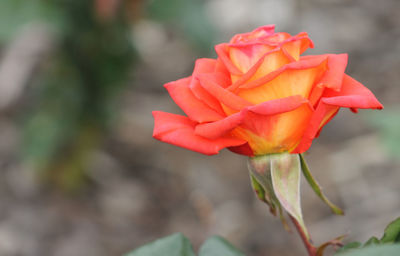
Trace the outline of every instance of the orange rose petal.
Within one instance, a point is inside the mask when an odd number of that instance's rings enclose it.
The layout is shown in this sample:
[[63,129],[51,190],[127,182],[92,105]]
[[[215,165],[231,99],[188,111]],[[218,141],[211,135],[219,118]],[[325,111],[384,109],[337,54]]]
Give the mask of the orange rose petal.
[[254,76],[254,75],[257,71],[263,62],[265,60],[261,59],[250,69],[250,70],[243,75],[241,76],[232,75],[231,78],[232,76],[231,80],[234,83],[227,87],[227,90],[232,91],[234,91],[241,86],[241,85],[249,80],[250,80],[250,78]]
[[307,33],[303,32],[295,36],[288,39],[284,42],[283,42],[281,47],[285,53],[287,55],[294,59],[292,60],[298,61],[300,58],[300,54],[301,54],[310,47],[313,48],[313,43],[310,38],[309,38]]
[[280,49],[276,49],[267,53],[259,59],[257,63],[252,66],[244,75],[239,77],[236,81],[232,80],[234,83],[227,88],[227,89],[231,91],[235,91],[245,83],[249,83],[250,82],[258,79],[278,69],[286,64],[290,63],[291,61],[284,52]]
[[348,59],[348,55],[346,54],[329,54],[328,56],[327,54],[328,60],[328,70],[327,70],[319,83],[324,85],[328,88],[338,91],[340,90],[343,82],[344,73],[347,65]]
[[343,80],[343,84],[340,91],[338,92],[331,90],[326,90],[322,96],[322,100],[327,104],[343,107],[351,108],[374,109],[383,109],[382,105],[376,98],[370,90],[354,79],[346,74],[345,73]]
[[327,105],[323,102],[320,102],[318,106],[314,112],[310,120],[306,130],[305,130],[303,135],[298,146],[291,152],[294,153],[302,153],[306,151],[311,146],[312,142],[312,141],[317,135],[319,130],[322,128],[321,125],[323,121],[330,113],[333,118],[333,115],[338,112],[338,108],[337,106]]
[[343,81],[344,73],[347,65],[348,59],[348,54],[324,54],[326,55],[306,56],[301,57],[301,60],[308,61],[312,59],[321,60],[327,59],[327,64],[328,68],[324,75],[318,83],[318,86],[323,86],[334,90],[339,91],[342,85]]
[[210,139],[214,139],[223,136],[242,123],[247,117],[251,113],[261,115],[266,117],[272,115],[274,115],[291,111],[299,107],[303,104],[308,102],[307,100],[299,96],[286,97],[288,98],[274,100],[265,102],[254,106],[247,107],[238,112],[218,121],[207,123],[197,125],[195,129],[196,134]]
[[215,139],[219,137],[223,136],[236,127],[241,124],[242,120],[243,120],[244,114],[243,109],[242,111],[231,115],[225,118],[215,122],[213,122],[202,124],[197,125],[195,129],[195,134],[209,139]]
[[298,144],[303,136],[304,132],[307,128],[310,119],[312,115],[313,111],[310,105],[305,103],[299,107],[287,112],[266,116],[249,112],[248,115],[241,126],[233,130],[231,134],[236,137],[247,140],[255,155],[261,155],[273,153],[277,153],[287,151],[292,151]]
[[215,50],[218,56],[224,64],[231,75],[241,75],[243,74],[232,62],[229,58],[227,50],[227,44],[220,44],[215,46]]
[[[257,104],[265,101],[287,97],[295,95],[299,95],[304,98],[308,98],[315,83],[321,76],[326,69],[325,62],[310,62],[300,63],[301,61],[289,64],[283,67],[282,71],[274,72],[259,80],[265,80],[268,81],[256,87],[250,86],[247,84],[242,85],[237,94],[241,97],[254,104]],[[251,89],[243,89],[249,87]],[[256,82],[260,84],[260,81]],[[271,80],[270,76],[273,77]]]
[[197,99],[198,99],[204,103],[209,107],[219,114],[224,115],[224,112],[218,100],[204,89],[200,84],[199,80],[195,78],[193,78],[189,86],[190,89]]
[[[308,37],[307,33],[303,32],[293,37],[292,37],[287,33],[277,33],[255,38],[252,33],[248,33],[245,35],[240,35],[231,40],[231,43],[222,45],[216,47],[217,52],[223,62],[227,65],[228,69],[231,73],[231,78],[234,83],[229,89],[233,91],[241,84],[246,81],[251,77],[254,80],[263,76],[271,72],[292,61],[295,61],[299,59],[299,55],[306,49],[312,45],[312,41]],[[258,72],[254,72],[256,68]]]
[[313,58],[316,59],[321,59],[327,58],[327,62],[328,68],[327,70],[318,82],[316,86],[314,86],[309,98],[312,105],[314,106],[320,99],[325,88],[330,88],[334,90],[339,91],[343,82],[344,72],[347,65],[348,54],[326,54],[328,55],[307,56],[300,58],[303,60],[308,60]]
[[[192,92],[198,99],[206,104],[211,108],[220,114],[224,115],[224,112],[218,100],[206,91],[200,84],[199,80],[195,78],[198,74],[212,72],[216,69],[217,61],[213,59],[197,59],[194,70],[192,75],[192,79],[189,85],[189,87]],[[219,84],[229,84],[230,82],[223,78],[219,78]],[[223,75],[219,76],[217,77],[223,77]],[[216,73],[220,75],[220,72]]]
[[282,98],[264,102],[248,108],[251,112],[262,115],[272,115],[287,112],[295,109],[305,103],[308,103],[308,100],[298,95],[293,95],[295,96],[291,96],[284,98]]
[[[259,41],[248,43],[241,43],[229,44],[225,47],[225,51],[232,64],[243,73],[247,72],[267,54],[278,51],[282,48],[282,51],[290,61],[295,61],[299,60],[299,55],[313,43],[304,32],[292,38],[288,33],[281,33],[270,36],[265,39],[265,41],[259,42]],[[274,70],[280,67],[281,66],[274,68]],[[264,75],[270,72],[271,71],[264,73]]]
[[287,70],[303,70],[313,68],[318,66],[322,64],[326,59],[327,58],[323,58],[319,59],[312,59],[302,60],[295,62],[293,62],[283,66],[280,68],[270,73],[263,77],[240,86],[241,89],[249,89],[261,86],[276,78],[276,77]]
[[257,28],[251,32],[239,34],[235,35],[230,41],[230,43],[235,43],[251,41],[262,38],[267,37],[273,34],[274,34],[275,25],[265,25],[267,26],[262,26]]
[[301,42],[299,41],[292,41],[282,45],[282,47],[281,47],[283,52],[292,62],[297,61],[299,60],[300,56],[300,48]]
[[325,87],[324,86],[320,86],[316,85],[318,86],[314,86],[310,94],[309,99],[310,102],[313,107],[316,107],[325,89]]
[[200,58],[195,61],[195,66],[193,72],[193,74],[198,73],[196,74],[205,73],[210,73],[215,71],[215,68],[217,64],[217,60],[216,59],[206,58]]
[[261,59],[262,62],[260,66],[252,77],[247,81],[250,82],[256,80],[274,71],[291,62],[291,59],[287,57],[287,56],[281,49],[277,49],[279,50],[269,52],[269,53],[265,54],[264,58]]
[[209,155],[217,154],[222,149],[227,147],[238,146],[246,143],[246,141],[230,137],[222,137],[212,140],[199,136],[194,133],[194,128],[197,123],[184,116],[177,115],[158,111],[153,111],[153,115],[155,122],[154,124],[153,137],[164,142],[178,146],[204,154]]
[[221,61],[219,61],[215,59],[202,58],[197,60],[196,60],[194,69],[192,75],[194,77],[199,74],[205,74],[203,73],[210,74],[215,74],[218,80],[218,83],[224,88],[231,84],[230,75],[227,70],[222,67],[220,62]]
[[265,38],[260,39],[261,42],[265,44],[271,45],[275,45],[276,46],[284,42],[292,37],[289,33],[283,32],[277,32],[279,33],[275,33]]
[[326,89],[323,94],[315,111],[308,127],[300,143],[293,153],[301,153],[307,150],[311,145],[312,141],[318,134],[324,125],[329,122],[341,107],[345,107],[355,109],[359,108],[368,109],[382,109],[383,107],[381,103],[376,98],[369,89],[368,89],[356,80],[345,74],[343,80],[343,84],[339,92],[331,89]]
[[171,97],[178,106],[187,114],[190,119],[200,123],[214,121],[222,119],[224,116],[212,109],[207,105],[203,102],[196,98],[188,86],[192,78],[190,77],[171,82],[164,85],[168,91]]
[[215,78],[214,76],[205,74],[202,74],[197,76],[203,88],[207,91],[217,99],[223,104],[230,108],[237,110],[240,110],[248,106],[251,106],[252,104],[229,91],[222,87],[217,83],[216,84]]
[[296,37],[300,38],[301,41],[300,54],[304,53],[308,48],[314,48],[314,44],[312,40],[309,38],[308,33],[304,32],[300,32]]
[[272,46],[257,44],[253,44],[249,46],[229,46],[228,51],[229,57],[231,61],[243,74],[250,70],[265,54],[273,50],[276,46]]
[[[289,136],[294,133],[296,133],[301,130],[301,124],[304,114],[307,115],[311,114],[313,111],[310,106],[306,103],[302,103],[300,106],[288,111],[268,115],[268,118],[264,118],[265,115],[254,113],[249,112],[243,126],[256,134],[261,137],[266,138],[270,141],[278,141],[285,137]],[[294,126],[294,122],[296,125]]]
[[215,72],[218,73],[222,73],[227,75],[227,77],[230,77],[230,74],[228,70],[224,64],[221,60],[222,59],[217,59],[216,61]]

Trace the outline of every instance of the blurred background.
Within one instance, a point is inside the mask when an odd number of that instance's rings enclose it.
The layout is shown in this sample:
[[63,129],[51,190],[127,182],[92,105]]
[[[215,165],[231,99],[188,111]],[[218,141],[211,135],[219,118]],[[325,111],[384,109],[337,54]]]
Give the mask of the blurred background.
[[306,53],[349,53],[347,72],[372,90],[385,107],[384,111],[362,111],[355,115],[344,109],[326,126],[306,157],[312,171],[330,199],[345,209],[345,217],[334,216],[304,183],[302,198],[305,220],[317,244],[346,233],[349,240],[364,240],[373,235],[380,236],[386,224],[400,215],[400,100],[400,1],[348,0],[129,0],[0,0],[0,256],[84,255],[88,256],[119,255],[159,237],[180,231],[190,238],[196,249],[209,235],[220,234],[248,255],[301,255],[306,253],[297,235],[286,233],[278,219],[270,216],[267,207],[256,199],[250,186],[245,158],[225,150],[216,156],[208,157],[152,140],[152,109],[178,113],[178,108],[168,96],[162,84],[191,74],[195,60],[200,57],[216,57],[213,45],[230,39],[234,34],[250,31],[261,25],[276,23],[277,30],[295,33],[307,31],[317,47]]

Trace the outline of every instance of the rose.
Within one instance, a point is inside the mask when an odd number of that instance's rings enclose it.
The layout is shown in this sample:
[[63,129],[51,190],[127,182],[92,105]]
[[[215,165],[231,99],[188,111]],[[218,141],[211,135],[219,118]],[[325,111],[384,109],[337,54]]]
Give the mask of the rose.
[[382,106],[371,92],[360,83],[344,73],[347,63],[347,54],[332,54],[300,56],[305,50],[314,45],[305,32],[294,36],[284,33],[274,33],[274,25],[259,28],[249,33],[235,35],[229,43],[223,43],[216,46],[217,59],[200,59],[196,61],[193,74],[189,77],[165,84],[165,86],[175,103],[186,113],[187,117],[158,111],[152,111],[155,121],[153,137],[159,140],[209,155],[216,154],[223,148],[228,148],[234,152],[250,156],[284,152],[301,153],[307,150],[324,125],[332,119],[341,107],[350,108],[354,113],[360,108],[382,109]]

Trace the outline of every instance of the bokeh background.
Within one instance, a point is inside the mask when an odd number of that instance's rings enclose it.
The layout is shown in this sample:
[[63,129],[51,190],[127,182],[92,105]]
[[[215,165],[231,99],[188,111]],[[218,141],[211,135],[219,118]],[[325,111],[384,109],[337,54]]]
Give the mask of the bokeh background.
[[400,215],[400,83],[400,0],[246,0],[16,0],[0,0],[0,256],[82,255],[89,256],[120,255],[144,243],[178,231],[189,237],[196,249],[209,235],[220,234],[248,255],[305,255],[299,237],[285,232],[278,219],[269,215],[267,207],[256,199],[250,186],[245,158],[227,151],[215,156],[208,157],[152,140],[152,109],[178,113],[178,108],[170,99],[162,84],[191,74],[196,57],[215,57],[213,45],[230,39],[234,34],[249,31],[261,25],[276,23],[277,30],[293,33],[307,31],[317,47],[307,53],[349,53],[347,72],[370,88],[386,108],[382,111],[361,111],[357,116],[344,109],[327,125],[306,156],[312,171],[328,196],[346,211],[345,217],[334,216],[303,182],[302,201],[305,218],[315,242],[320,243],[343,234],[348,234],[347,241],[364,240],[373,235],[380,236],[386,224]]

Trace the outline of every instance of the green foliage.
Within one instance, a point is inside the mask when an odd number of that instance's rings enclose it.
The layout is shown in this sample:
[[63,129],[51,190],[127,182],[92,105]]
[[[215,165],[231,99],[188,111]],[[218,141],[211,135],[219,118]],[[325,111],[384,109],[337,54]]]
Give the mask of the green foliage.
[[[129,253],[125,254],[125,256],[166,256],[164,255],[173,256],[196,256],[189,241],[185,236],[180,233],[177,233],[164,238],[159,239],[155,241],[142,246],[133,251]],[[199,256],[243,256],[245,255],[236,249],[228,242],[224,239],[218,236],[214,236],[206,240],[199,250]]]
[[[371,237],[365,244],[365,246],[374,245],[376,245],[380,243],[379,239],[375,237]],[[361,245],[360,243],[359,246],[356,247],[362,246]]]
[[351,242],[345,245],[338,250],[337,253],[344,252],[352,249],[356,249],[362,247],[362,244],[360,242],[354,241],[356,242]]
[[136,56],[131,40],[131,33],[128,18],[124,13],[123,0],[120,8],[112,18],[106,21],[99,19],[96,13],[94,0],[84,1],[56,0],[1,0],[0,5],[0,42],[11,39],[26,24],[39,22],[52,30],[56,43],[55,48],[47,59],[45,65],[40,67],[32,80],[30,99],[25,105],[26,109],[22,110],[23,144],[22,148],[25,159],[37,168],[46,172],[53,172],[60,176],[55,180],[64,179],[74,187],[73,183],[80,183],[81,172],[85,165],[85,158],[91,150],[98,145],[104,133],[109,129],[116,117],[117,101],[118,96],[126,86]]
[[204,6],[204,1],[200,0],[171,0],[167,1],[163,0],[154,0],[149,2],[147,9],[150,18],[171,24],[182,30],[189,40],[200,50],[204,52],[208,52],[213,48],[214,42],[213,42],[215,32],[207,16]]
[[386,228],[384,232],[384,234],[380,241],[382,243],[400,243],[400,218],[397,219],[389,224]]
[[[337,251],[337,255],[343,256],[372,255],[386,255],[384,256],[399,255],[400,253],[400,217],[392,222],[386,227],[383,235],[380,240],[375,237],[371,237],[366,243],[362,244],[359,242],[352,242],[347,244],[341,248]],[[398,254],[394,254],[395,251]]]
[[41,1],[37,0],[26,1],[20,0],[2,0],[0,3],[0,41],[8,40],[13,37],[13,36],[20,28],[29,23],[36,20],[42,20],[41,16],[44,12],[45,6],[41,4]]
[[32,23],[40,23],[45,25],[54,32],[60,32],[63,28],[64,18],[61,9],[54,5],[48,0],[0,0],[0,42],[6,42],[13,38],[20,30]]
[[25,115],[23,128],[24,142],[23,152],[26,159],[41,168],[45,166],[57,153],[66,142],[72,140],[79,128],[79,115],[80,111],[83,107],[83,96],[81,92],[82,88],[79,77],[74,70],[67,65],[62,65],[62,63],[57,63],[54,67],[54,69],[41,76],[39,84],[35,85],[39,88],[34,94],[35,101],[31,106],[30,110],[26,111]]
[[125,255],[126,256],[160,256],[164,255],[173,256],[195,256],[191,245],[188,239],[180,233],[177,233],[164,238],[159,239],[155,241],[145,245]]
[[[62,0],[0,0],[0,43],[7,43],[24,28],[29,29],[29,25],[39,23],[50,29],[55,44],[53,50],[42,66],[37,69],[33,77],[29,100],[24,105],[25,109],[22,109],[21,127],[23,127],[23,156],[38,169],[48,172],[59,173],[62,178],[55,179],[79,180],[78,170],[83,170],[85,165],[84,156],[100,143],[101,139],[117,118],[118,96],[128,84],[129,75],[137,58],[132,43],[130,21],[132,17],[127,15],[126,1],[122,0],[114,16],[107,20],[99,19],[95,7],[95,0],[80,1]],[[170,1],[156,0],[154,1],[142,1],[149,17],[178,29],[200,50],[210,51],[212,47],[213,29],[207,17],[203,1],[199,0],[188,1],[184,0],[174,0]],[[70,177],[62,172],[71,172]]]
[[400,245],[378,245],[380,246],[367,247],[356,250],[350,250],[343,253],[340,253],[340,256],[396,256],[400,255]]
[[231,244],[221,237],[217,236],[214,236],[210,238],[206,240],[206,241],[201,247],[199,251],[199,256],[244,256],[244,254],[236,249]]

